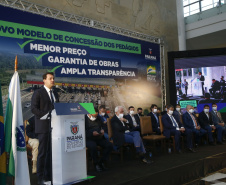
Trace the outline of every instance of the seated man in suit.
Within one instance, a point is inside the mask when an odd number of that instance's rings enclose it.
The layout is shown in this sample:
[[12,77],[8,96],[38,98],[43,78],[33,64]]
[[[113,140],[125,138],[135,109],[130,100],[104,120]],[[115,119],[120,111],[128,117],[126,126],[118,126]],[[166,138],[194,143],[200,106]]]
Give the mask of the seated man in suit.
[[159,114],[157,112],[157,106],[156,104],[152,104],[150,108],[151,110],[150,114],[149,112],[147,116],[151,116],[151,120],[153,131],[154,132],[159,135],[161,135],[160,127],[159,122]]
[[209,140],[209,144],[211,145],[215,145],[214,142],[212,132],[213,134],[212,130],[216,130],[217,132],[217,142],[218,144],[222,144],[222,138],[223,128],[220,126],[214,126],[212,119],[212,115],[209,112],[209,105],[204,105],[204,109],[199,115],[199,122],[202,128],[206,130],[208,135]]
[[140,117],[145,115],[143,115],[143,110],[140,106],[138,109],[137,107],[137,114],[134,115],[135,119],[139,120],[140,123]]
[[173,115],[175,117],[179,120],[181,120],[182,113],[181,112],[181,107],[178,103],[176,106],[176,110],[174,110]]
[[167,104],[166,106],[165,104],[164,109],[161,113],[161,115],[163,115],[167,113]]
[[99,112],[98,116],[99,116],[102,122],[102,128],[104,131],[104,137],[108,140],[109,140],[108,133],[107,123],[107,119],[109,118],[108,114],[106,112],[105,106],[103,105],[102,104],[99,108]]
[[214,97],[215,97],[217,89],[218,90],[220,90],[220,82],[214,79],[212,79],[212,84],[210,89],[209,90],[209,91],[213,98]]
[[[104,131],[102,128],[102,123],[100,117],[98,117],[98,110],[99,109],[95,108],[95,114],[89,114],[85,115],[85,120],[86,140],[86,146],[88,149],[93,160],[95,167],[95,169],[99,172],[107,169],[104,164],[107,160],[109,155],[111,152],[113,148],[113,144],[104,138]],[[98,162],[97,147],[98,146],[99,146],[103,148],[103,154],[100,160]]]
[[26,134],[29,138],[28,143],[32,148],[32,164],[33,162],[32,169],[32,174],[37,173],[37,164],[38,150],[39,142],[37,134],[35,132],[35,116],[33,116],[27,121],[26,128]]
[[218,104],[214,103],[212,105],[212,110],[211,112],[213,123],[215,127],[219,127],[219,126],[223,128],[223,133],[222,140],[224,140],[224,136],[226,133],[226,126],[222,118],[221,113],[217,111],[217,105]]
[[182,119],[183,117],[183,122],[186,129],[191,129],[192,131],[195,135],[195,141],[197,147],[200,141],[201,137],[207,133],[207,131],[201,128],[194,113],[194,107],[190,106],[192,105],[187,105],[186,109],[187,111],[183,114]]
[[143,144],[142,138],[140,137],[140,133],[137,131],[130,131],[128,126],[127,121],[123,116],[124,111],[122,106],[117,106],[115,109],[115,114],[111,120],[112,129],[113,133],[113,140],[115,145],[119,147],[123,146],[123,144],[127,143],[131,143],[135,145],[136,151],[140,156],[143,162],[148,164],[152,163],[149,158],[149,157],[146,153],[146,151]]
[[131,105],[128,109],[128,114],[123,117],[127,120],[128,120],[128,125],[130,129],[130,131],[140,131],[140,121],[139,117],[138,120],[136,116],[135,118],[135,110],[134,112],[135,108],[132,106]]
[[182,135],[186,135],[187,143],[187,147],[190,152],[195,152],[194,148],[193,150],[192,139],[192,131],[189,129],[185,129],[179,119],[175,116],[173,114],[174,107],[172,105],[168,105],[167,108],[167,114],[164,114],[162,117],[162,122],[164,126],[164,130],[163,133],[166,138],[171,138],[169,137],[174,136],[175,138],[175,146],[178,153],[181,153],[180,140],[180,136]]

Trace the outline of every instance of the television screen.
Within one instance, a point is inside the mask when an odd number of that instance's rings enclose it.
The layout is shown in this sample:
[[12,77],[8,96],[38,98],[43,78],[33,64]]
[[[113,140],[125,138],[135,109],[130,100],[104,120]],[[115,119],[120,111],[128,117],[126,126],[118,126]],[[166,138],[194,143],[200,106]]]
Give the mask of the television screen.
[[188,103],[189,103],[197,107],[197,102],[198,104],[219,103],[226,103],[226,85],[225,81],[226,75],[226,55],[219,55],[217,56],[209,56],[185,58],[178,58],[174,60],[175,70],[175,82],[177,102],[185,108]]

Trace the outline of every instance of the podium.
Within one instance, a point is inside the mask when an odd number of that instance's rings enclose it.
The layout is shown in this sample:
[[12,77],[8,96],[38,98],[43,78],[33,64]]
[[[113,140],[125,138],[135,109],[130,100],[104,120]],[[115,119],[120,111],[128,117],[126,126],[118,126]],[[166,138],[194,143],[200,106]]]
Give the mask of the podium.
[[86,151],[85,129],[85,125],[84,114],[92,114],[95,112],[92,103],[54,103],[55,108],[52,112],[51,124],[52,128],[52,167],[53,181],[53,185],[67,185],[82,181],[87,179]]

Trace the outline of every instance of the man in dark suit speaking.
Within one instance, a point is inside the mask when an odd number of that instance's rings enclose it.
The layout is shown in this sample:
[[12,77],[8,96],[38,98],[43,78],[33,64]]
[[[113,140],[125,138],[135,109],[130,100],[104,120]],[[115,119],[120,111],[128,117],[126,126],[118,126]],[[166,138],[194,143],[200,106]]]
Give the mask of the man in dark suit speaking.
[[[49,182],[52,178],[51,159],[51,147],[50,143],[51,139],[51,113],[54,108],[54,102],[59,102],[58,94],[57,93],[53,91],[54,81],[54,74],[50,72],[48,72],[43,75],[43,78],[44,86],[34,92],[31,102],[31,110],[32,112],[35,116],[35,131],[38,135],[39,144],[38,153],[37,166],[37,170],[38,184],[44,184],[44,180]],[[44,116],[48,114],[49,116],[45,119],[40,119]]]

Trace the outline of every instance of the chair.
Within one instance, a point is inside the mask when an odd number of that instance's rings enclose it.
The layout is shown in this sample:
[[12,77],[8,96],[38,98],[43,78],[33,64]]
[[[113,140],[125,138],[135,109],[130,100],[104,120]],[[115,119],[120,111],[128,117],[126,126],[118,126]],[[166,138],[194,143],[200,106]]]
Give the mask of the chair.
[[[155,135],[153,131],[151,121],[151,117],[149,116],[144,116],[140,117],[140,123],[142,139],[146,141],[150,141],[154,143],[154,150],[156,150],[156,141],[160,141],[161,142],[161,146],[165,145],[164,144],[164,141],[166,137],[164,136],[162,135],[164,134],[159,135]],[[161,126],[160,129],[161,131]]]
[[[124,147],[129,147],[130,149],[134,148],[133,144],[127,143],[124,144],[124,145],[119,148],[119,152],[115,151],[111,152],[114,153],[121,155],[120,156],[121,162],[123,162],[123,155],[124,157],[123,151]],[[113,143],[113,133],[111,123],[111,118],[113,117],[107,119],[107,125],[108,131],[109,141]]]
[[25,139],[27,151],[27,158],[32,160],[32,148],[28,143],[29,138],[26,134],[26,126],[28,121],[26,119],[24,122],[24,127]]

